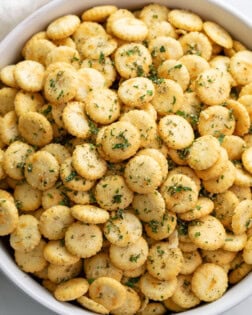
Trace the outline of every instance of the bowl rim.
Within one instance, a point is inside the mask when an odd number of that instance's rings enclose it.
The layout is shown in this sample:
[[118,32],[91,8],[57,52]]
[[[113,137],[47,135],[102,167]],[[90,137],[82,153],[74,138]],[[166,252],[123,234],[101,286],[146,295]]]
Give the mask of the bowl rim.
[[[35,300],[52,311],[62,315],[68,315],[74,311],[76,315],[94,314],[94,313],[69,304],[56,301],[53,297],[51,299],[45,296],[40,296],[34,288],[34,286],[40,289],[47,291],[28,275],[19,269],[16,265],[14,261],[5,250],[1,240],[0,245],[1,258],[0,261],[0,270],[20,289]],[[10,47],[14,47],[12,51],[17,51],[17,48],[35,32],[37,27],[38,30],[48,24],[48,12],[53,12],[55,18],[67,13],[66,8],[70,0],[54,0],[39,8],[16,26],[0,43],[0,55]],[[186,315],[201,315],[203,311],[207,315],[216,315],[231,308],[252,294],[252,273],[251,273],[236,285],[228,290],[222,298],[214,302],[197,307],[197,308],[180,313]],[[240,12],[232,5],[227,2],[215,0],[204,0],[205,4],[218,10],[222,11],[238,20],[246,28],[251,32],[252,26],[252,22],[244,14]],[[135,3],[130,3],[125,0],[123,6],[131,8],[140,7],[149,3],[156,3],[165,4],[169,7],[185,8],[185,2],[194,8],[190,10],[197,12],[195,8],[202,0],[149,0],[140,0]],[[84,4],[81,0],[76,0],[68,11],[75,12],[79,12],[85,8],[100,4],[111,4],[118,5],[118,0],[86,0]],[[28,27],[29,28],[27,38],[19,39],[18,35]],[[56,9],[64,4],[64,13],[58,13]],[[36,23],[36,19],[43,17],[41,24]],[[15,60],[13,52],[9,60]],[[32,26],[35,20],[36,26],[35,31]],[[32,285],[27,287],[27,280]],[[10,268],[15,271],[10,274]],[[0,68],[6,64],[2,65],[0,60]],[[224,23],[220,23],[225,27]],[[210,15],[207,12],[206,16]]]

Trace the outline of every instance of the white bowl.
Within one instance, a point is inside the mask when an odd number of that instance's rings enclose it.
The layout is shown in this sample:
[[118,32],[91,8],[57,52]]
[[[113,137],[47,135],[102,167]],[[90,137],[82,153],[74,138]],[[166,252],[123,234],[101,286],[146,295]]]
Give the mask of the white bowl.
[[[0,68],[8,64],[12,64],[18,60],[22,46],[28,38],[35,33],[45,28],[50,21],[62,15],[70,13],[81,13],[85,9],[96,5],[107,4],[114,4],[118,6],[133,9],[140,8],[150,2],[164,4],[172,8],[182,8],[191,10],[197,13],[202,17],[215,21],[224,27],[236,38],[252,49],[252,44],[251,40],[252,32],[252,23],[232,7],[227,4],[220,4],[215,0],[137,0],[133,1],[121,0],[76,0],[72,1],[66,0],[56,0],[51,2],[35,12],[16,27],[0,44]],[[17,286],[35,300],[51,310],[61,315],[85,315],[93,313],[68,303],[62,303],[55,300],[51,294],[28,275],[20,270],[15,263],[6,242],[2,240],[0,242],[0,268]],[[203,305],[192,310],[180,313],[190,315],[216,315],[226,311],[246,298],[252,293],[252,274],[250,274],[238,284],[228,290],[222,298],[212,303]]]

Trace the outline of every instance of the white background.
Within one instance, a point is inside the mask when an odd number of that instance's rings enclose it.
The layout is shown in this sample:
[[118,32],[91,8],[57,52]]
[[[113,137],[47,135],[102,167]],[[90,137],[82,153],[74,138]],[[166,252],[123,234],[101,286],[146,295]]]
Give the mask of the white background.
[[[53,313],[31,299],[21,291],[0,272],[0,315],[56,315]],[[22,19],[22,17],[32,11],[41,4],[48,2],[50,0],[0,0],[0,39],[3,37],[5,32],[11,29],[12,25]],[[252,291],[251,296],[240,304],[222,315],[252,315]],[[251,19],[252,19],[252,0],[226,0],[240,11]],[[15,10],[6,10],[11,4],[15,6]],[[225,0],[220,0],[220,2],[225,2]],[[18,18],[13,19],[13,15]]]

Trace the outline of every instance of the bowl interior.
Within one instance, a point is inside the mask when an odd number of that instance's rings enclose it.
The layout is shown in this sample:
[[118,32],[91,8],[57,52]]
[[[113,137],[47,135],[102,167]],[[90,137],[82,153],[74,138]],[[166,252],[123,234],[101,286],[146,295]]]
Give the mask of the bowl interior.
[[[202,17],[206,19],[215,21],[227,29],[232,35],[250,48],[252,48],[252,43],[250,39],[252,34],[252,23],[227,4],[223,5],[218,4],[217,0],[150,0],[140,0],[131,2],[126,0],[87,0],[84,2],[80,0],[71,1],[67,0],[55,0],[41,8],[17,26],[0,44],[0,68],[6,65],[16,62],[20,57],[19,53],[24,43],[35,33],[45,28],[50,21],[62,15],[72,13],[80,13],[85,9],[96,5],[107,4],[114,4],[118,6],[133,9],[139,8],[151,2],[156,3],[164,4],[171,8],[182,8],[191,10],[197,13]],[[75,315],[94,314],[71,304],[65,303],[61,303],[55,300],[52,295],[28,275],[21,271],[16,265],[11,255],[5,240],[0,240],[0,267],[5,274],[21,289],[33,298],[48,308],[57,313],[63,315]],[[252,274],[250,274],[237,285],[232,288],[219,300],[210,304],[203,305],[194,309],[180,314],[195,315],[199,315],[203,313],[206,315],[217,314],[227,310],[244,299],[252,293]]]

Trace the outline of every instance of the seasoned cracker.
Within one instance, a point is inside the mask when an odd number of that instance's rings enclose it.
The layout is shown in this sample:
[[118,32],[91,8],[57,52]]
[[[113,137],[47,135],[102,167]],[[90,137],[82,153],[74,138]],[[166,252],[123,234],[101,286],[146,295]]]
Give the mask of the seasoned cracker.
[[20,180],[20,179],[24,178],[24,172],[25,162],[27,158],[30,154],[34,152],[34,151],[33,147],[23,142],[19,141],[15,141],[7,148],[4,154],[3,167],[7,175],[14,179]]
[[71,301],[77,299],[86,294],[87,290],[88,292],[89,285],[87,280],[83,278],[75,278],[73,279],[67,280],[67,281],[61,284],[60,284],[55,288],[54,293],[55,298],[60,301]]
[[107,309],[110,311],[119,307],[123,304],[126,299],[126,289],[121,283],[114,279],[109,277],[101,277],[97,279],[90,285],[89,290],[89,296],[96,302],[102,305]]
[[203,170],[207,169],[213,165],[217,160],[219,156],[220,148],[220,147],[219,143],[217,139],[210,135],[206,135],[198,138],[195,140],[190,148],[188,157],[187,158],[188,163],[190,167],[196,170]]
[[36,210],[40,207],[41,203],[42,192],[39,190],[33,187],[29,184],[26,182],[22,183],[21,183],[15,187],[13,195],[14,195],[15,201],[18,208],[18,209],[26,212],[31,211],[31,212]]
[[128,315],[135,314],[139,309],[141,305],[141,301],[139,296],[137,292],[133,289],[129,287],[126,287],[126,297],[123,304],[119,307],[117,308],[112,310],[111,313],[114,315]]
[[114,35],[119,38],[126,41],[140,41],[144,40],[147,36],[148,32],[148,28],[144,22],[138,19],[129,17],[125,17],[118,19],[114,20],[111,24],[111,30]]
[[97,225],[92,224],[88,225],[77,221],[77,222],[71,224],[67,229],[65,236],[65,241],[66,247],[72,254],[82,258],[87,258],[92,256],[99,252],[102,246],[103,239],[102,238],[102,233],[100,229]]
[[110,55],[115,51],[117,47],[117,43],[116,40],[111,37],[100,36],[96,35],[96,36],[88,38],[80,47],[79,50],[80,53],[83,58],[100,59],[100,55],[106,57]]
[[180,42],[171,37],[159,36],[158,37],[150,41],[149,46],[148,48],[151,54],[153,61],[154,65],[158,66],[162,64],[165,60],[170,59],[176,60],[180,59],[183,55],[183,50],[181,45]]
[[113,161],[114,159],[118,161],[127,159],[134,155],[140,146],[140,135],[138,129],[134,125],[129,122],[125,121],[118,121],[109,125],[105,130],[101,140],[101,147],[108,159]]
[[155,94],[155,88],[151,80],[148,79],[143,77],[135,77],[137,78],[132,78],[124,81],[119,87],[118,91],[118,95],[122,102],[126,105],[132,107],[137,107],[142,108],[144,104],[150,102],[153,98]]
[[65,127],[69,133],[76,137],[85,139],[89,136],[90,130],[88,119],[84,111],[84,103],[78,102],[68,102],[67,106],[65,107],[63,112],[63,116],[62,116]]
[[199,248],[209,250],[214,250],[222,247],[224,244],[226,236],[225,230],[223,226],[219,220],[214,217],[210,215],[207,215],[191,223],[188,228],[188,234],[193,243],[195,243]]
[[59,165],[55,157],[51,154],[45,151],[37,151],[37,152],[29,156],[26,161],[25,172],[25,177],[28,183],[33,187],[43,191],[52,187],[53,187],[57,180],[59,175]]
[[152,3],[154,4],[149,4],[143,7],[140,13],[139,18],[145,22],[148,26],[152,25],[152,23],[156,21],[159,22],[166,21],[170,9],[163,5],[155,3],[156,4]]
[[202,101],[208,105],[217,105],[226,101],[229,95],[231,87],[229,81],[224,73],[217,69],[210,69],[206,70],[199,75],[196,80],[195,90],[197,94]]
[[120,113],[120,105],[119,100],[116,93],[112,90],[103,88],[104,89],[96,89],[88,94],[85,100],[85,110],[87,114],[90,118],[96,122],[104,125],[106,124],[110,124],[115,121],[119,117]]
[[105,174],[107,169],[107,165],[105,161],[99,156],[97,151],[93,144],[89,143],[85,143],[85,144],[77,146],[76,147],[73,153],[72,163],[78,174],[79,174],[85,178],[91,180],[95,180],[100,178]]
[[32,251],[40,242],[41,238],[41,234],[38,227],[39,223],[37,219],[33,216],[28,214],[26,215],[27,214],[19,216],[18,224],[15,230],[11,233],[10,238],[10,244],[11,246],[15,251],[28,252]]
[[98,312],[100,314],[109,314],[109,310],[108,310],[102,305],[89,298],[85,296],[83,296],[79,298],[78,297],[77,301],[80,305],[84,307],[84,308],[94,312]]
[[120,121],[125,121],[130,123],[138,129],[140,136],[140,146],[143,147],[148,147],[153,141],[155,137],[157,130],[155,122],[150,115],[143,110],[139,110],[135,109],[137,110],[131,110],[124,114],[120,116]]
[[84,271],[87,278],[88,279],[96,279],[102,277],[109,277],[113,278],[118,281],[121,281],[123,275],[123,271],[120,269],[116,267],[111,263],[108,253],[104,252],[101,252],[91,257],[84,260]]
[[45,70],[43,65],[40,63],[35,61],[29,60],[24,60],[26,61],[22,61],[17,64],[14,70],[14,77],[19,87],[26,91],[31,92],[37,92],[43,89],[44,74]]
[[250,173],[252,172],[252,166],[251,162],[252,156],[252,149],[251,147],[247,149],[243,152],[241,159],[242,157],[242,162],[245,169]]
[[3,83],[9,87],[16,88],[18,88],[18,85],[15,79],[14,73],[15,69],[15,65],[9,65],[4,67],[3,67],[0,72],[0,78]]
[[183,213],[187,211],[196,206],[198,198],[198,191],[197,187],[195,183],[191,178],[186,175],[180,174],[175,174],[167,177],[167,180],[162,184],[160,192],[164,199],[167,207],[170,210],[177,213]]
[[[165,20],[163,21],[158,21],[154,20],[148,26],[148,30],[147,41],[150,41],[160,36],[166,36],[171,37],[177,39],[178,36],[177,35],[175,31],[175,29],[170,23]],[[145,23],[147,24],[146,21]]]
[[210,58],[212,54],[212,46],[207,36],[200,32],[190,32],[180,37],[179,41],[183,50],[185,56],[186,55],[195,55],[200,56],[206,60],[208,61]]
[[[181,250],[178,248],[169,248],[169,245],[165,242],[158,242],[150,248],[148,256],[147,265],[147,269],[150,274],[154,277],[160,280],[171,280],[175,278],[179,273],[182,267],[183,261],[183,256]],[[173,268],[169,268],[172,264]]]
[[50,123],[45,116],[36,112],[27,112],[20,117],[18,123],[18,129],[21,135],[29,144],[34,145],[41,147],[51,142],[51,141],[53,137],[53,132],[52,127]]
[[82,222],[89,224],[101,224],[106,222],[109,218],[109,213],[105,210],[95,206],[89,205],[74,205],[71,209],[71,213],[73,217]]
[[13,232],[17,226],[19,217],[18,216],[18,211],[14,203],[11,201],[5,198],[1,198],[0,201],[0,223],[1,221],[0,230],[0,235],[2,236],[7,235]]
[[232,217],[232,229],[234,233],[234,234],[238,235],[242,234],[251,226],[252,210],[252,201],[250,200],[243,200],[237,205],[234,211],[234,213]]
[[115,65],[116,69],[123,78],[128,79],[133,77],[137,77],[142,76],[148,74],[152,60],[151,55],[147,48],[143,44],[131,43],[129,44],[125,44],[121,46],[116,50],[115,55]]
[[143,237],[140,237],[135,243],[125,247],[120,247],[116,245],[112,244],[109,249],[109,254],[112,264],[114,265],[118,268],[124,270],[131,270],[137,268],[141,266],[146,262],[148,254],[148,245],[146,241]]
[[201,256],[198,250],[190,252],[183,252],[183,264],[181,270],[180,269],[180,274],[185,275],[189,275],[193,273],[200,264],[201,266],[202,260]]
[[174,293],[171,298],[174,303],[180,307],[187,309],[194,307],[200,303],[200,299],[196,296],[192,290],[191,283],[192,276],[188,275],[179,275],[178,277],[178,281],[176,289]]
[[157,220],[161,219],[165,212],[165,204],[164,200],[161,195],[158,191],[154,191],[154,192],[147,194],[135,194],[134,198],[132,202],[132,205],[135,212],[140,219],[145,222],[149,222],[153,220]]
[[0,134],[1,140],[4,145],[10,145],[11,143],[19,138],[18,118],[15,112],[16,111],[10,111],[4,115],[1,119],[0,130]]
[[161,137],[164,141],[167,144],[168,148],[177,149],[183,149],[191,145],[194,139],[194,134],[193,130],[191,126],[184,118],[177,115],[165,115],[159,122],[158,129]]
[[203,24],[202,20],[199,16],[194,13],[185,10],[181,10],[175,9],[176,10],[171,10],[168,15],[168,21],[175,27],[179,29],[183,29],[183,30],[191,32],[196,31],[201,31],[203,26]]
[[53,70],[49,72],[49,73],[45,79],[44,88],[44,92],[45,96],[48,101],[53,103],[58,104],[69,101],[73,99],[76,93],[78,84],[77,73],[74,69],[68,68],[61,69],[63,70],[57,69]]
[[8,87],[4,87],[0,89],[0,99],[1,105],[0,112],[1,116],[3,116],[9,112],[14,110],[14,102],[16,95],[18,92],[18,90],[14,88]]
[[202,110],[199,116],[198,127],[199,132],[201,136],[206,135],[212,135],[216,137],[218,137],[221,135],[232,135],[235,129],[235,119],[233,114],[231,110],[228,109],[223,106],[215,105]]
[[243,256],[245,263],[250,264],[251,264],[252,260],[252,237],[250,236],[247,241],[243,250]]
[[19,91],[16,95],[14,102],[15,107],[15,111],[17,115],[19,117],[24,114],[31,111],[34,112],[39,112],[42,107],[45,103],[44,99],[40,93],[32,93],[23,91]]
[[213,301],[219,298],[224,294],[226,290],[228,285],[228,281],[226,273],[224,269],[217,265],[213,264],[206,263],[201,265],[194,273],[191,282],[192,290],[195,294],[201,300],[208,302]]
[[117,7],[113,5],[104,5],[102,6],[96,6],[83,12],[81,16],[82,20],[84,21],[103,22],[112,14],[117,11]]
[[45,66],[46,64],[46,60],[47,56],[56,46],[50,40],[46,39],[32,39],[34,40],[30,40],[29,44],[27,45],[23,55],[26,60],[32,60],[40,63]]
[[139,193],[143,193],[143,194],[152,192],[160,186],[162,180],[162,176],[161,169],[159,165],[156,160],[151,157],[144,155],[140,155],[132,158],[126,165],[124,174],[126,182],[132,191]]
[[180,61],[174,60],[166,60],[160,65],[158,69],[158,73],[160,77],[172,80],[178,83],[184,91],[188,88],[190,81],[190,77],[189,73],[187,69]]
[[145,273],[140,279],[139,285],[141,290],[144,295],[155,301],[162,301],[172,296],[176,289],[177,283],[177,279],[175,276],[173,279],[169,280],[159,280],[155,278],[148,273]]
[[80,260],[80,258],[70,253],[67,249],[64,243],[64,240],[50,240],[46,245],[43,252],[45,259],[50,263],[56,265],[70,265],[74,264]]
[[232,230],[231,224],[232,222],[232,217],[234,214],[235,209],[238,204],[239,204],[239,200],[234,192],[227,190],[227,191],[223,193],[217,194],[215,199],[214,202],[214,210],[216,218],[220,220],[224,227],[230,230]]
[[232,48],[233,44],[232,38],[231,37],[226,30],[219,25],[215,23],[210,21],[207,21],[203,23],[203,29],[206,34],[210,37],[212,41],[216,43],[222,47],[229,49]]
[[104,234],[111,244],[121,247],[129,246],[137,242],[142,235],[142,225],[139,219],[133,214],[128,212],[124,212],[119,217],[116,212],[114,215],[112,212],[110,219],[105,223],[104,228]]
[[128,187],[123,177],[119,175],[107,175],[100,180],[97,184],[95,188],[95,196],[96,200],[100,207],[110,211],[127,208],[133,200],[133,193]]
[[47,26],[46,35],[51,39],[56,40],[65,38],[72,35],[77,29],[80,23],[80,20],[78,16],[74,15],[65,15],[55,20]]
[[39,244],[32,250],[28,252],[16,251],[14,253],[15,260],[20,269],[28,273],[31,272],[31,273],[38,272],[44,269],[48,264],[43,254],[46,243],[45,241],[41,239]]
[[59,265],[49,264],[48,267],[48,279],[54,283],[54,284],[58,284],[60,283],[76,277],[81,273],[83,266],[83,261],[81,260],[76,261],[78,262],[68,265]]
[[62,205],[55,205],[45,210],[40,217],[39,224],[39,229],[43,236],[50,240],[59,240],[63,238],[64,238],[67,228],[74,222],[74,219],[71,214],[70,208],[67,207]]
[[240,160],[243,153],[246,148],[246,144],[245,140],[238,136],[232,135],[227,135],[229,136],[225,136],[221,145],[226,151],[230,160]]
[[227,233],[226,236],[225,242],[223,248],[226,251],[237,253],[239,251],[243,250],[246,244],[247,238],[247,234],[245,233],[239,235],[235,235],[231,233]]
[[157,112],[160,116],[164,116],[171,113],[176,113],[182,106],[184,98],[183,93],[183,91],[180,85],[176,82],[170,79],[163,79],[160,83],[155,85],[155,94],[153,99],[152,100],[152,104]]

